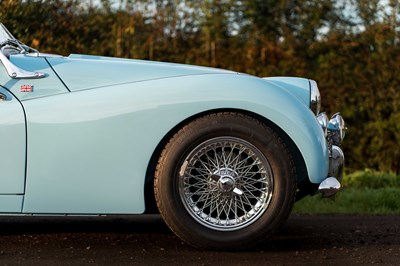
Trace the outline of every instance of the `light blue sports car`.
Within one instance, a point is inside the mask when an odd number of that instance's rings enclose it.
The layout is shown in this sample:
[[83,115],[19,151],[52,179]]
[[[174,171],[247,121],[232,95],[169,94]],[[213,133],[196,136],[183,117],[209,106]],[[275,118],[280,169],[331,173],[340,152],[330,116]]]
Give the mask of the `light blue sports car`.
[[210,249],[240,249],[259,243],[279,228],[286,220],[295,201],[318,190],[326,196],[334,195],[340,188],[344,158],[340,145],[345,133],[344,121],[338,112],[329,121],[325,113],[320,113],[320,96],[316,82],[308,79],[284,77],[260,78],[231,71],[195,66],[73,54],[67,57],[49,54],[42,54],[20,42],[1,23],[0,28],[0,138],[2,142],[0,150],[0,213],[6,215],[97,215],[159,213],[173,232],[189,244]]

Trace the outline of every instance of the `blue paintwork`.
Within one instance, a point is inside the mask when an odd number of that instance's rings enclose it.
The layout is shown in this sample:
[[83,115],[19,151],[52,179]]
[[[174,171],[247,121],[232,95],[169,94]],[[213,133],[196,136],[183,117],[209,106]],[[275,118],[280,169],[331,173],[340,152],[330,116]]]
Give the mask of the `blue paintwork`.
[[285,90],[296,97],[302,102],[303,102],[306,107],[310,107],[310,82],[309,80],[304,78],[290,77],[268,77],[263,79],[270,81],[284,90]]
[[[25,119],[22,107],[19,101],[10,93],[4,88],[0,87],[0,93],[6,95],[7,99],[6,101],[0,101],[0,138],[1,142],[0,149],[0,194],[24,194],[25,168],[26,137],[25,130]],[[0,69],[1,74],[4,69]],[[2,210],[0,207],[0,213]]]
[[[34,72],[41,72],[47,75],[46,77],[41,79],[13,79],[9,77],[5,70],[1,69],[0,72],[0,84],[9,90],[21,101],[52,95],[54,95],[68,92],[68,91],[56,75],[47,62],[45,58],[39,57],[34,57],[20,54],[11,56],[10,61],[22,69]],[[21,92],[21,85],[33,85],[33,92]],[[4,67],[0,64],[2,68]]]
[[20,213],[22,208],[23,202],[23,195],[0,195],[0,213],[14,214]]
[[[328,174],[328,153],[322,129],[308,106],[309,80],[285,78],[262,79],[229,71],[199,67],[192,67],[175,64],[153,63],[145,61],[74,55],[67,58],[47,58],[49,62],[65,84],[58,80],[50,68],[43,65],[42,71],[49,75],[41,80],[28,80],[34,84],[37,95],[18,94],[26,113],[28,137],[26,187],[23,208],[23,213],[63,213],[86,214],[117,213],[142,213],[144,209],[144,177],[153,152],[162,139],[174,127],[191,116],[212,110],[236,109],[256,113],[268,119],[285,131],[298,147],[303,156],[311,182],[320,183]],[[29,60],[42,64],[45,59],[20,56],[14,63],[28,70]],[[51,84],[46,86],[46,79]],[[16,87],[9,87],[12,92]]]
[[161,63],[138,60],[132,60],[116,58],[82,55],[72,55],[68,57],[58,58],[48,58],[50,63],[71,91],[101,87],[156,79],[189,75],[234,73],[229,71],[205,67],[191,66],[169,63]]

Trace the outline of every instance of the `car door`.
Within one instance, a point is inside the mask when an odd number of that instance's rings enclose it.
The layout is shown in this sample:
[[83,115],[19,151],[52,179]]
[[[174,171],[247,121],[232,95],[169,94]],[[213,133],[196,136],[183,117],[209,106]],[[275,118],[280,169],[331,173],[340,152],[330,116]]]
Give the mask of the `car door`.
[[[24,112],[20,102],[8,91],[4,87],[0,86],[0,138],[1,142],[0,155],[0,213],[9,212],[21,212],[24,190],[26,162],[26,133]],[[0,68],[0,75],[6,74]]]
[[2,143],[0,145],[0,213],[17,213],[22,212],[26,194],[26,187],[29,171],[28,167],[29,149],[28,144],[29,129],[26,122],[27,119],[24,105],[25,101],[34,101],[35,99],[68,92],[68,91],[48,64],[44,57],[21,54],[17,54],[7,57],[1,54],[0,73],[0,139]]

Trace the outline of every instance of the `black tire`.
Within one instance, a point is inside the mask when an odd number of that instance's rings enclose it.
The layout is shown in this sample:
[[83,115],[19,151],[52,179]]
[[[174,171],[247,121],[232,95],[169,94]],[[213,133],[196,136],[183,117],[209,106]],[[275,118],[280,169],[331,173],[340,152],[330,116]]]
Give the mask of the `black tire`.
[[250,117],[236,113],[217,113],[198,118],[179,130],[171,139],[160,156],[156,170],[154,186],[156,202],[162,217],[171,230],[183,240],[191,245],[204,248],[222,250],[245,249],[264,240],[276,231],[286,220],[294,204],[296,193],[296,177],[293,160],[281,138],[269,127]]

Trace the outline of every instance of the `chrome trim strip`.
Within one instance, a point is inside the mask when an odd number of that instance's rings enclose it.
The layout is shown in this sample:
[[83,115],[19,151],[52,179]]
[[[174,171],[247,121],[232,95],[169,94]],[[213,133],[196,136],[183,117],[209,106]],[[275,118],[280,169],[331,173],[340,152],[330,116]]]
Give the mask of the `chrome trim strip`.
[[33,53],[27,53],[26,56],[34,57],[38,57],[55,58],[63,58],[64,56],[56,54],[43,53],[35,52]]

